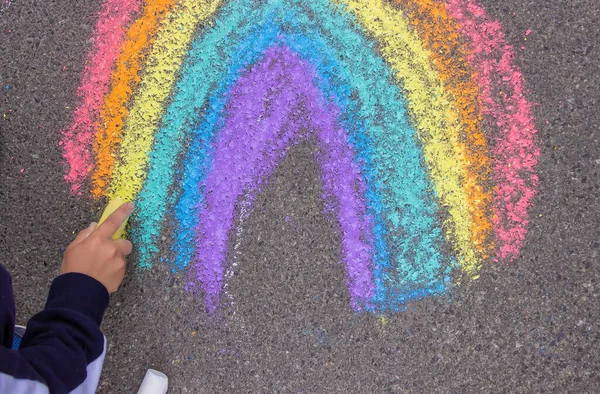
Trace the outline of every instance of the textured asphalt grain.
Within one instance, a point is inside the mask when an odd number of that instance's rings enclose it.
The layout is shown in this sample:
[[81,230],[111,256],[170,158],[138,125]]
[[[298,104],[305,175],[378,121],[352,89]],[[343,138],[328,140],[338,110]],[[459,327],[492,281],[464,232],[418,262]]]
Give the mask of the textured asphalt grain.
[[[132,268],[122,288],[113,297],[103,327],[109,346],[99,391],[103,393],[135,393],[147,367],[159,369],[169,376],[173,393],[218,392],[596,392],[600,386],[600,309],[598,303],[600,284],[600,178],[600,80],[599,75],[600,3],[595,0],[503,1],[486,0],[484,4],[491,15],[502,22],[508,41],[514,45],[533,102],[542,153],[538,167],[542,185],[531,209],[532,220],[521,259],[510,264],[486,265],[478,281],[453,293],[452,299],[430,299],[411,304],[407,310],[383,322],[368,314],[357,315],[351,310],[340,263],[340,247],[335,224],[321,214],[320,182],[311,144],[301,144],[292,150],[257,201],[253,213],[241,224],[242,234],[230,240],[238,252],[231,255],[239,271],[228,287],[234,303],[227,303],[219,323],[206,319],[198,298],[183,291],[182,279],[159,266],[143,275]],[[0,260],[13,274],[20,324],[42,307],[50,282],[57,272],[63,250],[76,232],[98,216],[101,206],[85,198],[69,196],[58,142],[76,104],[76,92],[100,2],[93,1],[49,0],[0,0]]]

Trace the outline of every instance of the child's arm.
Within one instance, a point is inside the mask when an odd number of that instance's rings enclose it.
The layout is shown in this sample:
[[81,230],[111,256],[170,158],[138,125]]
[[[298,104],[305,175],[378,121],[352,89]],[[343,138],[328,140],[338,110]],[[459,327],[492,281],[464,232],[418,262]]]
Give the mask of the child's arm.
[[0,393],[94,393],[98,383],[105,351],[105,340],[99,328],[105,310],[109,301],[109,292],[115,291],[122,281],[125,271],[125,256],[131,252],[132,246],[128,240],[111,240],[112,235],[133,210],[132,204],[124,204],[96,229],[94,224],[82,231],[67,248],[60,271],[61,275],[53,281],[44,310],[33,317],[29,322],[20,348],[17,352],[0,346]]

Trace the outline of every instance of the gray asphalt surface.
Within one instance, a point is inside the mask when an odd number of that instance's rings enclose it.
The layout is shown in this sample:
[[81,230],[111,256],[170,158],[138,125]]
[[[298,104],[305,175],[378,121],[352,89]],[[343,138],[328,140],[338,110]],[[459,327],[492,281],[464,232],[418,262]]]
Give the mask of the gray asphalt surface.
[[[541,186],[531,211],[532,220],[522,259],[510,265],[487,265],[478,281],[455,294],[453,300],[428,299],[389,319],[385,325],[369,314],[357,315],[350,309],[340,260],[339,239],[332,224],[321,215],[320,184],[311,145],[300,145],[292,151],[256,203],[256,208],[244,224],[237,258],[240,269],[229,289],[237,303],[226,311],[221,324],[213,324],[202,314],[199,300],[183,290],[181,280],[159,267],[142,276],[131,270],[122,289],[113,296],[103,327],[110,344],[100,387],[100,393],[135,393],[147,367],[159,369],[171,378],[172,393],[255,392],[596,392],[600,389],[600,309],[598,305],[600,282],[600,189],[600,80],[599,76],[600,4],[597,0],[485,1],[488,12],[501,22],[510,42],[518,49],[519,59],[535,108],[542,152],[539,167]],[[10,5],[0,2],[0,260],[13,274],[20,323],[42,308],[50,281],[57,273],[63,249],[77,232],[97,216],[101,207],[84,198],[71,197],[63,177],[63,166],[58,142],[76,104],[75,95],[99,5],[97,1],[45,0],[13,0]],[[533,30],[524,42],[526,29]]]

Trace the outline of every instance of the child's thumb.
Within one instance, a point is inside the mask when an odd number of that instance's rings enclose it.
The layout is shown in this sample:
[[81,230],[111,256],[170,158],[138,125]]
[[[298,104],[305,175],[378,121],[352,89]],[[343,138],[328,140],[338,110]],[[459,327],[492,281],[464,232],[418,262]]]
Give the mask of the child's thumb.
[[77,244],[81,242],[91,235],[96,228],[97,227],[97,223],[96,222],[92,222],[88,227],[80,232],[76,237],[73,242],[73,244]]

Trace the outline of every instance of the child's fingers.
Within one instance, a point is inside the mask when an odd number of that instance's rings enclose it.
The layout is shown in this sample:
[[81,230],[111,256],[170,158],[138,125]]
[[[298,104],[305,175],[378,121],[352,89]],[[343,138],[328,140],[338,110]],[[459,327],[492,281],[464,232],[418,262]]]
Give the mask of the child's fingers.
[[75,239],[72,241],[72,245],[75,245],[81,242],[86,239],[89,235],[91,235],[97,226],[97,223],[93,222],[87,227],[87,228],[79,232]]
[[114,233],[118,230],[121,225],[129,216],[133,211],[133,204],[129,203],[123,204],[117,209],[100,225],[96,231],[97,234],[102,237],[111,238]]
[[132,244],[130,241],[122,239],[118,239],[120,240],[113,241],[117,243],[117,248],[122,255],[127,255],[131,253],[133,248]]

